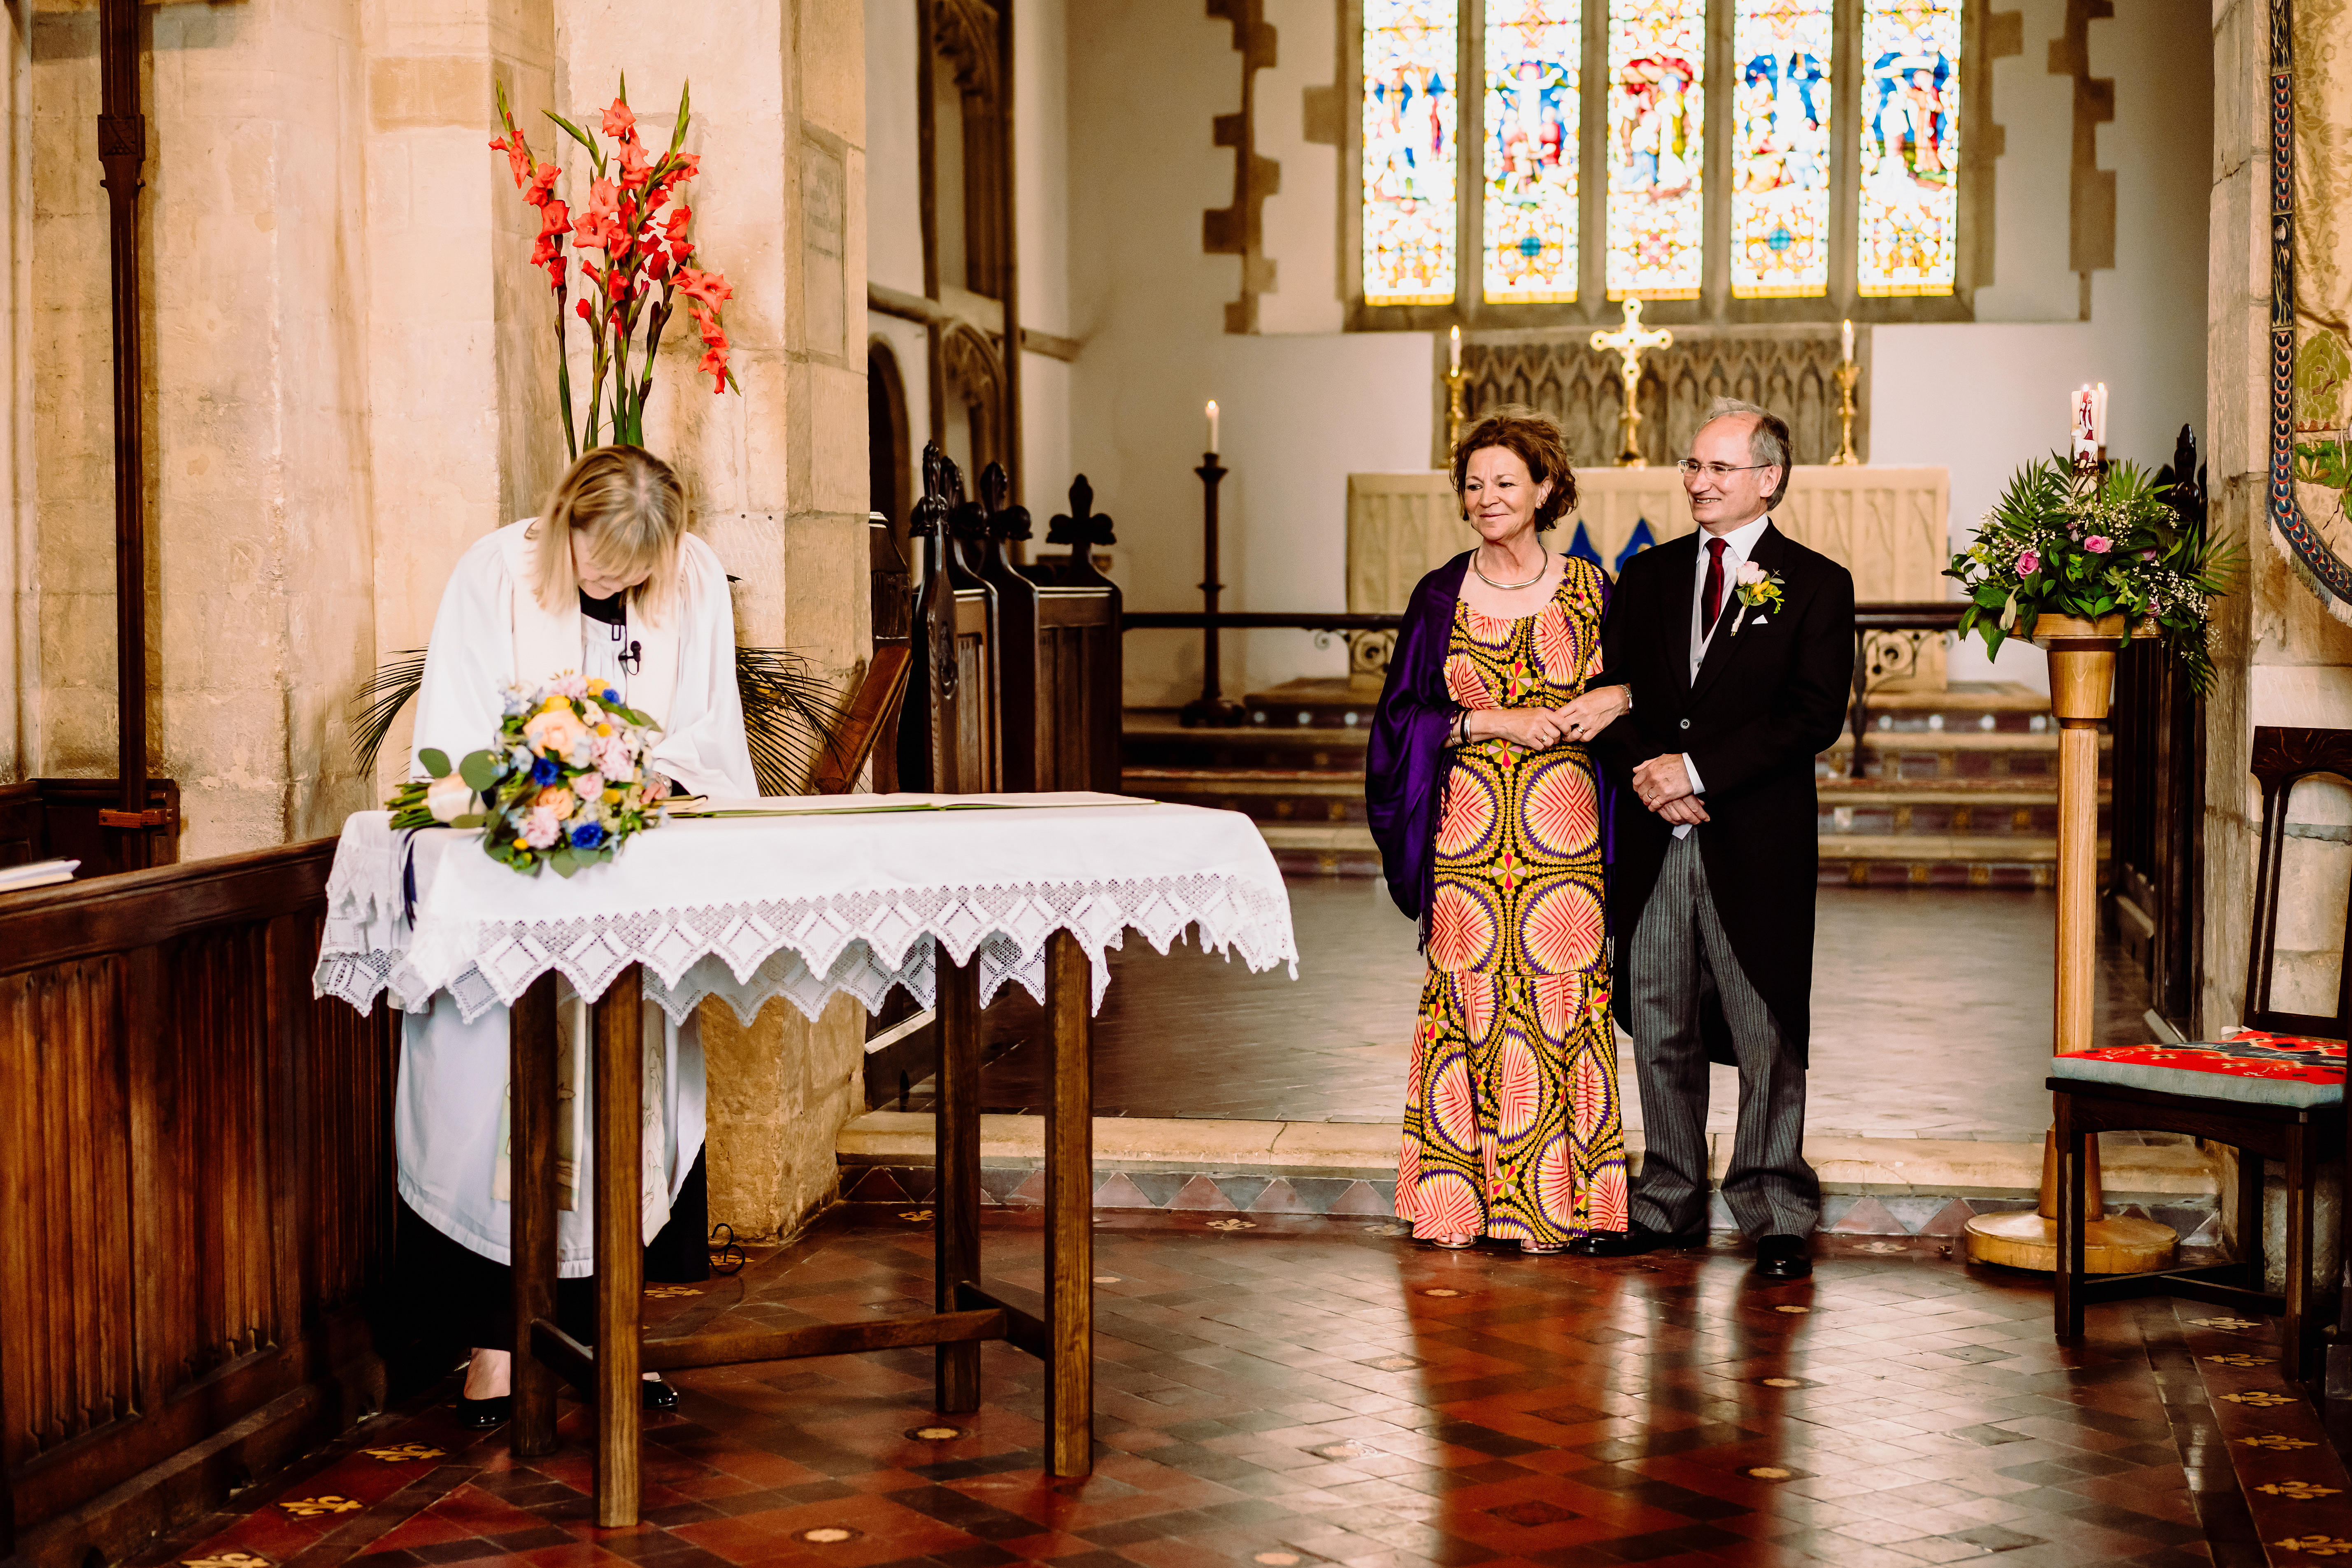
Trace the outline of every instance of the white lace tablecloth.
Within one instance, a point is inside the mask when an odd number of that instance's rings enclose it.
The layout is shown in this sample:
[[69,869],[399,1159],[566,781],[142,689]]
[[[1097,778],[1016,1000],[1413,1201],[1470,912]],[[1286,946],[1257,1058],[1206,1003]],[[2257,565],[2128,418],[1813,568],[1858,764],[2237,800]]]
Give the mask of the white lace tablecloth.
[[1067,929],[1088,953],[1097,1007],[1108,979],[1104,956],[1131,926],[1161,952],[1192,926],[1203,949],[1238,953],[1255,971],[1297,960],[1282,876],[1252,821],[1235,813],[1139,801],[1134,805],[671,821],[630,841],[615,860],[564,879],[549,871],[529,878],[488,858],[472,830],[392,831],[387,811],[357,813],[346,822],[327,889],[328,912],[313,990],[369,1012],[380,993],[397,1009],[418,1010],[446,990],[468,1020],[515,999],[551,969],[593,999],[631,963],[642,963],[646,994],[679,1022],[706,996],[724,996],[747,1024],[771,997],[782,994],[812,1020],[838,991],[877,1011],[891,985],[903,985],[925,1006],[934,1002],[935,954],[941,946],[960,963],[979,953],[983,1003],[1010,978],[1043,1000],[1043,950],[1051,932]]

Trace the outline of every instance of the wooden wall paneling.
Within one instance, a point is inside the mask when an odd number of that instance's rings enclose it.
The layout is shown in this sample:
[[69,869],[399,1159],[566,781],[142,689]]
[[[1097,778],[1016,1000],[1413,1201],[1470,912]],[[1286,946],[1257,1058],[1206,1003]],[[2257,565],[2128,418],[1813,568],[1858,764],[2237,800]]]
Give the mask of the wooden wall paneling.
[[309,996],[332,840],[0,896],[0,1473],[16,1563],[77,1565],[93,1552],[110,1559],[221,1500],[246,1475],[305,1450],[382,1401],[382,1375],[365,1316],[388,1269],[392,1206],[390,1131],[399,1016],[381,1007],[369,1016]]

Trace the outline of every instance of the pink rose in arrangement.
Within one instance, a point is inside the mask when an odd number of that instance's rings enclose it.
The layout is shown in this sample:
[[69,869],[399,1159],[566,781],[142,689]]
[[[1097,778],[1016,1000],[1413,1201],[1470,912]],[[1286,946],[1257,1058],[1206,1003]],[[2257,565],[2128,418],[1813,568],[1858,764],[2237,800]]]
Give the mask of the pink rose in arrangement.
[[2021,575],[2030,575],[2038,570],[2040,563],[2040,558],[2037,552],[2029,550],[2021,552],[2017,559],[2016,567]]
[[2105,554],[2113,548],[2113,542],[2110,538],[2095,534],[2084,539],[2084,548],[2094,554]]
[[551,809],[536,806],[527,814],[519,834],[523,843],[532,848],[546,848],[553,843],[558,834],[560,818]]
[[604,782],[600,773],[593,770],[581,775],[574,782],[572,786],[580,799],[593,801],[600,796],[604,786]]
[[625,784],[634,779],[635,770],[628,743],[621,736],[616,735],[598,739],[594,748],[594,762],[607,784],[616,782]]
[[1766,574],[1761,566],[1752,561],[1744,563],[1738,568],[1736,577],[1737,583],[1741,585],[1754,585],[1764,581]]

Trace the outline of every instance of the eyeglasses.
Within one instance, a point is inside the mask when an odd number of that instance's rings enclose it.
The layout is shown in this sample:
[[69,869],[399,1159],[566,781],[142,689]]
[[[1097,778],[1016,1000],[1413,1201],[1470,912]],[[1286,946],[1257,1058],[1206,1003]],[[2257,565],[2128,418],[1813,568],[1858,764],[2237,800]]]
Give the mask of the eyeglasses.
[[1711,479],[1720,479],[1731,473],[1780,466],[1776,464],[1756,464],[1734,466],[1686,458],[1678,461],[1675,466],[1685,476],[1696,476],[1703,473]]

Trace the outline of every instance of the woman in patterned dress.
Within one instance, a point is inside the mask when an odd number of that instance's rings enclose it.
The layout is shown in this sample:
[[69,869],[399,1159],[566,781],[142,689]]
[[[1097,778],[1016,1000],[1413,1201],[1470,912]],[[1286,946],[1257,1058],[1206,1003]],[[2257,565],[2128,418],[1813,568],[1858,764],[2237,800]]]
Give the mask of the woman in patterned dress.
[[1392,898],[1419,921],[1429,969],[1417,1011],[1395,1205],[1418,1239],[1461,1249],[1484,1237],[1517,1241],[1525,1253],[1559,1253],[1572,1236],[1625,1228],[1627,1175],[1616,1081],[1603,910],[1603,781],[1586,744],[1632,705],[1628,690],[1602,677],[1600,632],[1609,584],[1598,565],[1549,552],[1538,536],[1574,505],[1576,489],[1558,426],[1545,416],[1509,408],[1483,418],[1457,445],[1452,476],[1481,545],[1431,573],[1415,588],[1391,658],[1368,755],[1368,805]]

